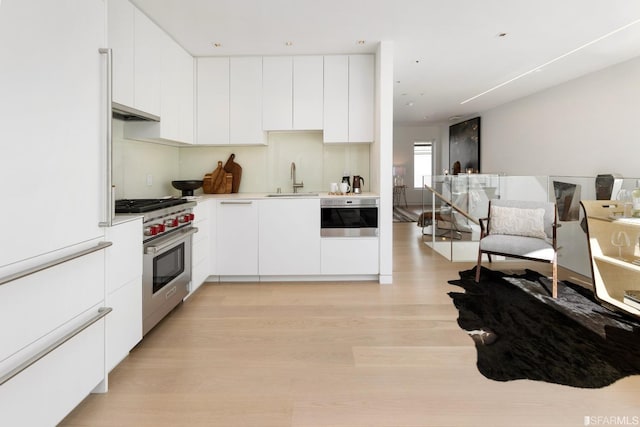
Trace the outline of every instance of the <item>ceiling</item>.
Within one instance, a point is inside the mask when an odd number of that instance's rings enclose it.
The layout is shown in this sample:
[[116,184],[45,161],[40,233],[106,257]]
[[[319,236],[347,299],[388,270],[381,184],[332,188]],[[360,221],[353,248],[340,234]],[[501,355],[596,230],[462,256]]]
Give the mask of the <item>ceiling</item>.
[[[640,55],[640,1],[634,0],[282,0],[131,0],[136,5],[194,56],[332,54],[375,52],[379,41],[393,41],[394,67],[394,123],[406,125],[424,125],[456,121],[580,76]],[[497,86],[494,90],[464,104],[460,103]]]

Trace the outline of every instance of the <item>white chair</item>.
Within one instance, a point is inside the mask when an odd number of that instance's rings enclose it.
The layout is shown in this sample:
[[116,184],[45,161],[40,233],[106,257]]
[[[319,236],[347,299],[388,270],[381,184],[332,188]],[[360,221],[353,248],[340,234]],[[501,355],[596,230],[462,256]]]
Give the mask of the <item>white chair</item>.
[[557,298],[557,243],[556,239],[557,221],[557,208],[555,203],[546,202],[506,200],[494,199],[489,202],[489,214],[487,218],[480,219],[481,232],[475,281],[479,283],[482,254],[487,254],[491,263],[491,255],[499,255],[528,260],[547,262],[552,264],[552,297]]

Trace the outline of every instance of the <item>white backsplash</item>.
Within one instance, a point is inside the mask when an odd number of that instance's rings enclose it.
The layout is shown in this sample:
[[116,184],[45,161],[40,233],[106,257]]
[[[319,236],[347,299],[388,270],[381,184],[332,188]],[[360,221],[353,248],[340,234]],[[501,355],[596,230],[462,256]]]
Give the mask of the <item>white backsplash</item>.
[[[370,144],[323,144],[320,131],[297,132],[269,132],[267,146],[191,146],[177,147],[123,139],[123,121],[114,120],[114,183],[116,187],[116,198],[141,198],[181,194],[171,187],[171,181],[177,179],[199,179],[216,168],[218,160],[225,164],[231,153],[235,154],[235,161],[243,168],[239,193],[274,192],[279,188],[284,192],[292,192],[291,163],[296,163],[296,181],[305,183],[300,192],[327,192],[331,182],[340,182],[344,172],[351,176],[360,175],[365,179],[363,191],[369,191],[370,161]],[[147,186],[147,178],[152,175],[152,186]]]

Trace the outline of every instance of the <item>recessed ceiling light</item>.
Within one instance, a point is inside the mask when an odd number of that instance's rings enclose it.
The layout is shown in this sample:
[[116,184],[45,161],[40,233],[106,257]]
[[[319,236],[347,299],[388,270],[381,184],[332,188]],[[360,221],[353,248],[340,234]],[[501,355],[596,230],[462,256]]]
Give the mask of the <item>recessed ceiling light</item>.
[[292,46],[293,44],[293,42],[291,41],[286,41],[285,44],[287,46]]
[[212,42],[213,47],[220,48],[218,47],[222,47],[222,44],[218,42],[214,42],[213,44]]

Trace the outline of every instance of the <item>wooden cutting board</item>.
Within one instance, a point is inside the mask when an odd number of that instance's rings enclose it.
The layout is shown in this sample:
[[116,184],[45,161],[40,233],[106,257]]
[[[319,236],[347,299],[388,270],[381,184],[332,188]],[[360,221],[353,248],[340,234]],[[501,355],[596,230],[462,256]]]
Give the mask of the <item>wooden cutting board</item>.
[[217,194],[230,193],[232,188],[231,183],[231,174],[227,173],[224,169],[221,161],[218,161],[218,165],[216,169],[211,173],[204,176],[203,183],[203,192],[207,194]]
[[239,188],[242,174],[242,167],[234,161],[235,157],[235,154],[231,154],[224,167],[224,169],[227,173],[231,173],[233,175],[231,193],[238,193]]

